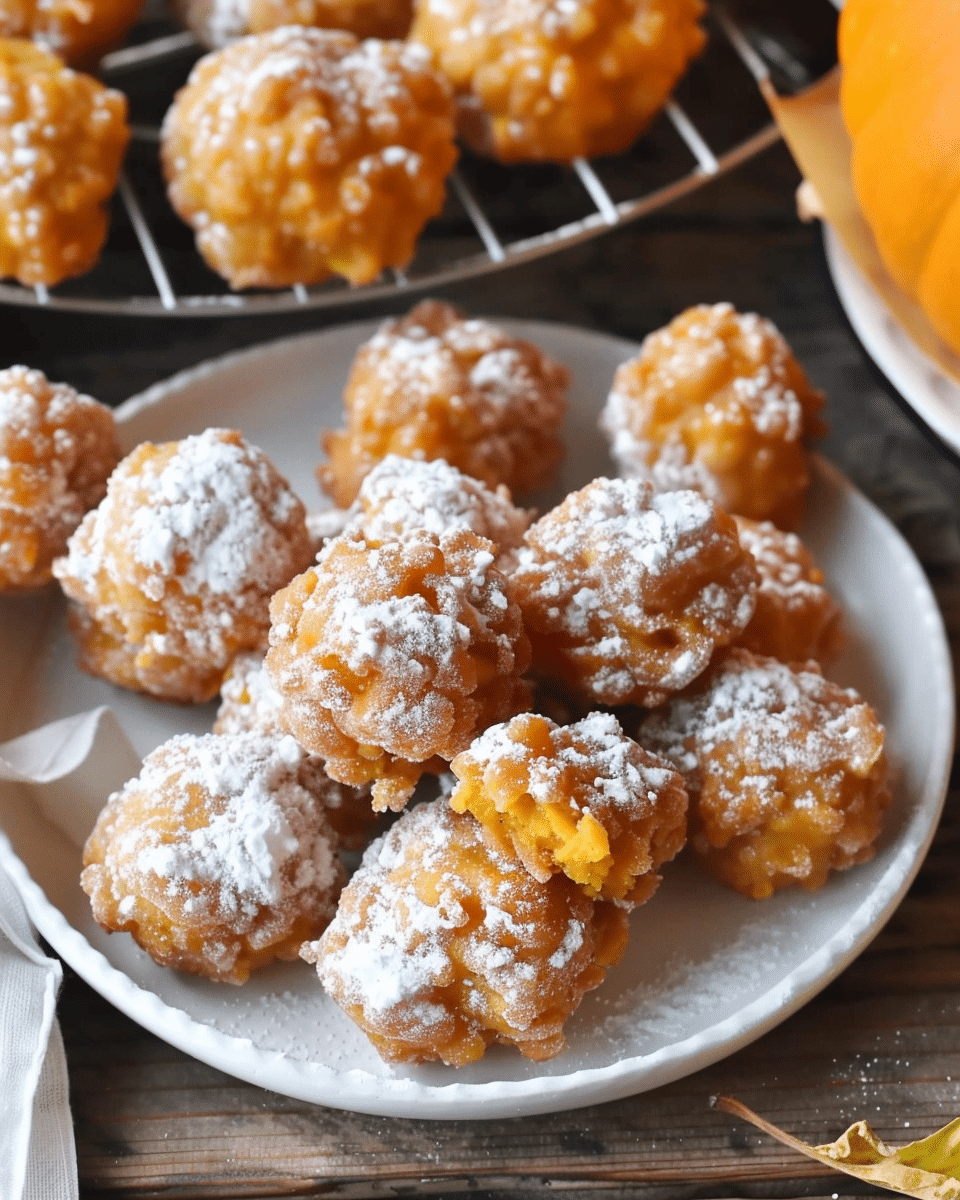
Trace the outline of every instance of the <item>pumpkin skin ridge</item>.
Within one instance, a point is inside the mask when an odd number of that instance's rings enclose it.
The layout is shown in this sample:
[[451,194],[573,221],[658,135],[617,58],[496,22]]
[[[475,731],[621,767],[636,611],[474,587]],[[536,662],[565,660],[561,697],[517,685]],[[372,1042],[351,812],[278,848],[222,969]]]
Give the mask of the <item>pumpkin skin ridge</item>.
[[955,352],[960,350],[960,0],[846,0],[838,25],[838,52],[842,69],[840,96],[841,111],[853,145],[851,173],[857,199],[883,261],[894,281],[920,304],[937,333]]

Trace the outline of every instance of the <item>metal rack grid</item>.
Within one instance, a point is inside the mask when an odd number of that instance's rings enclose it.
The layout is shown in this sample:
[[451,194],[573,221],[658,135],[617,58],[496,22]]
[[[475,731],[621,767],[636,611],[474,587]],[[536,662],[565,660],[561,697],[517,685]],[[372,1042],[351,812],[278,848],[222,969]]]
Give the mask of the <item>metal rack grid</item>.
[[[459,166],[448,178],[448,193],[468,223],[479,252],[437,255],[437,241],[422,266],[420,249],[407,271],[389,270],[373,283],[355,288],[337,279],[315,286],[235,293],[210,274],[211,290],[185,291],[177,286],[168,262],[169,250],[145,211],[140,182],[131,168],[123,170],[115,200],[122,210],[153,287],[149,293],[113,290],[108,277],[77,289],[75,280],[51,289],[0,282],[0,303],[121,315],[170,316],[233,315],[302,310],[306,308],[341,308],[402,293],[413,293],[501,270],[555,253],[658,210],[739,165],[779,140],[779,132],[763,104],[764,119],[749,133],[721,152],[715,152],[698,119],[675,96],[664,106],[663,115],[685,151],[686,160],[674,176],[647,191],[617,201],[603,180],[602,166],[581,158],[573,161],[566,173],[577,182],[589,209],[583,215],[533,235],[506,240],[499,235],[482,191],[472,186]],[[714,29],[708,45],[715,53],[721,40],[761,97],[771,86],[771,68],[783,79],[797,86],[809,81],[808,71],[783,42],[767,36],[752,37],[725,7],[712,6],[709,13]],[[177,32],[156,37],[105,56],[100,74],[109,81],[128,72],[147,72],[164,60],[201,53],[190,33]],[[132,124],[132,144],[152,152],[160,138],[157,124]],[[435,223],[428,224],[420,244],[429,247]],[[843,0],[824,0],[838,9]]]

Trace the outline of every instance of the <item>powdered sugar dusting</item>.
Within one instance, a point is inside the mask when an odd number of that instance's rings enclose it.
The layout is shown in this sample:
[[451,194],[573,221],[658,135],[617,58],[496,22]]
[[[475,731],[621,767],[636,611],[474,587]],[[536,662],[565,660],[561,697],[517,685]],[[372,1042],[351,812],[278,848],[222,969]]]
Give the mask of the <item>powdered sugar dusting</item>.
[[502,486],[494,490],[466,475],[442,459],[423,461],[389,454],[365,477],[356,501],[350,511],[345,532],[361,532],[372,542],[387,540],[411,529],[421,529],[439,535],[456,528],[467,528],[501,548],[518,546],[533,514],[513,506],[508,489]]

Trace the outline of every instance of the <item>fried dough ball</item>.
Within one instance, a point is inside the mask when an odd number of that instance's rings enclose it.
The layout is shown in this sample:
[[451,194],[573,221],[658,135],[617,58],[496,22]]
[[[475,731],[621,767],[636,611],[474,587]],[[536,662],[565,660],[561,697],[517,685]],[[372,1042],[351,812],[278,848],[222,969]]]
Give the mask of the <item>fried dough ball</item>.
[[561,727],[542,715],[524,714],[489,728],[450,763],[459,781],[449,800],[455,812],[469,812],[482,824],[486,838],[496,849],[516,854],[529,872],[543,883],[560,870],[594,899],[612,900],[633,907],[650,899],[660,882],[659,868],[681,851],[686,835],[687,792],[679,773],[626,736],[612,713],[594,713],[575,724]]
[[312,553],[303,506],[264,454],[234,431],[210,429],[177,442],[142,444],[122,461],[109,481],[106,498],[83,521],[68,543],[68,554],[54,563],[54,573],[72,602],[71,624],[80,642],[80,667],[117,684],[179,702],[204,702],[217,694],[224,672],[238,652],[266,646],[270,596],[310,561]]
[[136,20],[143,5],[143,0],[83,0],[82,4],[74,0],[0,0],[0,38],[28,39],[72,66],[93,69],[103,54],[121,43]]
[[523,1056],[540,1062],[564,1050],[563,1026],[588,990],[596,987],[624,952],[628,929],[625,909],[592,900],[562,874],[540,883],[511,854],[489,847],[471,816],[455,814],[443,800],[414,807],[366,851],[362,865],[342,894],[335,919],[320,939],[303,947],[301,955],[316,966],[323,987],[367,1035],[382,1057],[390,1062],[438,1060],[457,1067],[478,1060],[493,1041],[515,1045]]
[[531,343],[512,336],[483,320],[464,318],[455,307],[436,301],[423,301],[402,318],[386,322],[357,353],[344,394],[346,430],[325,432],[320,439],[330,461],[317,472],[321,486],[342,508],[354,501],[364,477],[387,453],[428,460],[441,459],[494,489],[502,484],[515,494],[537,488],[551,480],[564,451],[561,435],[569,373]]
[[698,0],[419,0],[410,37],[427,45],[468,107],[462,131],[474,147],[507,162],[522,160],[570,160],[626,150],[660,110],[690,60],[700,52],[706,37],[697,22],[706,6]]
[[[246,651],[236,657],[225,675],[221,688],[221,698],[213,728],[214,733],[232,735],[255,732],[267,737],[281,738],[286,735],[280,719],[282,700],[269,679],[260,653]],[[370,787],[353,788],[332,779],[327,775],[323,759],[304,750],[305,764],[301,774],[302,782],[323,805],[329,822],[345,850],[362,850],[369,841],[378,818],[372,809]]]
[[296,25],[345,30],[359,38],[404,39],[410,28],[413,12],[412,0],[250,0],[250,27],[252,32],[262,32],[285,25]]
[[60,59],[27,41],[0,38],[0,277],[13,277],[26,286],[51,285],[89,270],[97,260],[106,237],[109,219],[106,203],[115,188],[129,136],[126,99],[120,92],[107,88],[92,77],[65,67]]
[[600,422],[622,473],[649,480],[659,491],[694,487],[729,511],[756,520],[770,520],[785,530],[799,527],[810,477],[805,440],[824,431],[819,416],[825,397],[813,388],[781,335],[769,321],[754,314],[740,314],[728,303],[692,307],[643,340],[639,353],[618,369]]
[[140,775],[110,797],[84,847],[81,885],[90,898],[94,917],[109,932],[127,931],[156,962],[222,982],[242,984],[253,970],[275,959],[294,960],[304,939],[317,938],[332,917],[345,877],[335,851],[336,839],[327,822],[323,808],[300,777],[304,756],[292,738],[270,739],[251,734],[233,736],[177,735],[147,756]]
[[779,530],[771,522],[755,522],[737,516],[740,543],[751,553],[759,569],[760,579],[754,616],[736,643],[758,655],[773,657],[786,662],[803,662],[812,659],[824,665],[839,655],[845,643],[842,609],[825,586],[824,575],[810,552],[797,535]]
[[174,0],[177,14],[184,25],[194,33],[200,43],[208,49],[219,49],[249,33],[261,33],[284,26],[294,25],[343,30],[359,38],[402,39],[407,35],[412,18],[412,0]]
[[99,503],[106,490],[106,482],[120,455],[112,410],[65,384],[51,384],[41,371],[16,366],[0,371],[0,590],[36,587],[51,580],[52,559],[65,551],[68,538],[87,511]]
[[519,612],[494,561],[492,544],[463,529],[439,536],[412,530],[401,540],[372,543],[364,538],[343,536],[328,543],[313,566],[273,597],[267,671],[283,699],[282,722],[303,746],[324,758],[330,776],[355,787],[372,781],[374,808],[402,810],[422,773],[442,768],[484,728],[529,706],[529,692],[521,676],[529,661],[529,647]]
[[362,534],[372,541],[383,541],[401,537],[410,529],[422,529],[439,535],[457,528],[466,528],[495,544],[498,552],[519,547],[534,515],[533,511],[518,508],[513,504],[509,490],[503,484],[494,489],[451,466],[443,459],[417,460],[389,454],[374,466],[364,479],[357,497],[348,513],[345,532]]
[[595,703],[657,705],[691,682],[705,668],[715,649],[735,641],[753,614],[758,575],[751,556],[740,545],[734,520],[697,491],[658,492],[638,479],[600,479],[575,492],[529,528],[510,577],[532,642],[534,667]]
[[194,230],[199,253],[234,288],[317,283],[336,273],[357,285],[375,279],[385,267],[403,267],[411,258],[424,223],[443,208],[445,179],[456,158],[451,94],[422,47],[371,39],[362,42],[345,32],[289,26],[244,38],[199,60],[164,119],[160,152],[172,206]]
[[890,794],[884,730],[875,713],[856,693],[824,679],[815,663],[795,667],[736,648],[725,652],[690,692],[647,717],[638,728],[638,741],[675,764],[685,777],[690,797],[690,844],[709,870],[740,893],[759,900],[788,885],[816,891],[832,871],[872,859]]

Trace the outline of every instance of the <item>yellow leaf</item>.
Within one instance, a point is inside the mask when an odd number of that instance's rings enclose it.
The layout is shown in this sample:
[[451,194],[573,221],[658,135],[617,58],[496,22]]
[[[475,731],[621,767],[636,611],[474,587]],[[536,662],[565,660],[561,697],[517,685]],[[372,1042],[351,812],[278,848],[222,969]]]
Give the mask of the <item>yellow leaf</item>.
[[751,1123],[791,1148],[828,1166],[879,1186],[924,1200],[960,1200],[960,1117],[929,1136],[894,1151],[879,1140],[865,1121],[856,1122],[834,1143],[812,1147],[782,1131],[738,1101],[727,1097],[716,1097],[714,1106]]

